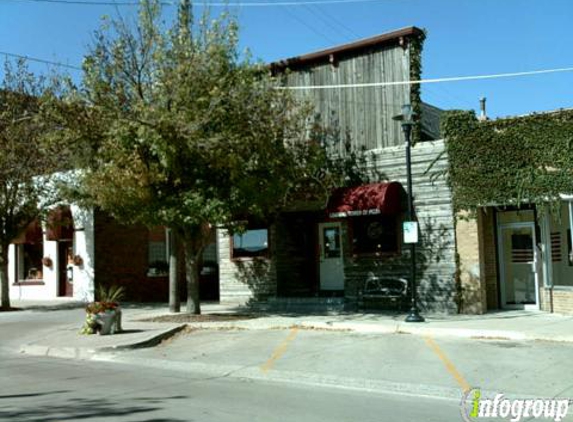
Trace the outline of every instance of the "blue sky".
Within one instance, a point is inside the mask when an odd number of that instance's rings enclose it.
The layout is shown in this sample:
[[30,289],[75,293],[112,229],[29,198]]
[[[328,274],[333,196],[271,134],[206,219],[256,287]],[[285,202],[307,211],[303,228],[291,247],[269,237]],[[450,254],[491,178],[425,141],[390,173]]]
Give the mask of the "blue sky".
[[[242,27],[241,44],[250,49],[255,57],[267,62],[298,55],[409,26],[417,26],[428,30],[423,59],[423,78],[435,78],[573,67],[573,44],[571,34],[573,23],[573,0],[376,0],[356,3],[261,7],[234,7]],[[57,61],[79,66],[94,30],[98,28],[101,15],[114,15],[118,9],[125,16],[135,13],[136,7],[68,5],[20,0],[0,0],[0,51]],[[506,79],[424,85],[421,92],[424,100],[442,108],[477,109],[481,95],[488,98],[488,114],[492,117],[515,115],[573,107],[573,72],[566,72]],[[32,65],[34,70],[45,71],[46,65]],[[272,2],[281,0],[243,0]]]

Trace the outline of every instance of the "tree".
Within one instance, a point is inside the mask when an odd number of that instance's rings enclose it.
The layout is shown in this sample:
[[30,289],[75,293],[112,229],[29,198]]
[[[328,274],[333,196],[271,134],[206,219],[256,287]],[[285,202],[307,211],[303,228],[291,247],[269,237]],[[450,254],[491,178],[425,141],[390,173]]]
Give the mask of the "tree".
[[45,135],[54,131],[46,125],[42,110],[52,104],[57,95],[57,84],[52,84],[47,78],[34,76],[22,60],[13,64],[7,61],[5,65],[4,79],[0,88],[0,284],[1,308],[10,309],[8,270],[8,249],[11,242],[23,233],[34,220],[38,219],[47,208],[58,200],[58,192],[55,188],[53,174],[64,169],[69,156],[66,144],[52,144]]
[[81,194],[121,221],[167,226],[177,235],[183,248],[188,290],[187,309],[189,313],[200,313],[198,282],[201,257],[212,227],[223,227],[232,231],[244,229],[247,219],[264,219],[276,212],[304,185],[306,192],[339,182],[339,176],[329,175],[324,143],[310,136],[313,132],[309,124],[310,108],[298,104],[286,90],[279,90],[267,67],[253,62],[248,56],[239,54],[237,22],[225,13],[211,22],[207,11],[196,24],[189,1],[181,1],[173,28],[163,31],[160,23],[161,9],[157,1],[146,0],[141,3],[138,22],[133,27],[121,20],[112,21],[99,31],[84,64],[83,86],[65,103],[69,110],[76,110],[80,117],[69,111],[64,119],[68,136],[74,139],[87,139],[94,158],[84,163],[86,167],[79,188]]

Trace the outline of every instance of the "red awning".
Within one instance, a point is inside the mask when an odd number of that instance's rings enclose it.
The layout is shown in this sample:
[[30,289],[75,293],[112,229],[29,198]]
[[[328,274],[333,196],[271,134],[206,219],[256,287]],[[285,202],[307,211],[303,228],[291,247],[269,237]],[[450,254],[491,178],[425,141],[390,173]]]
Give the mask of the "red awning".
[[46,233],[47,240],[53,241],[64,240],[72,240],[74,232],[72,214],[69,206],[62,205],[50,211],[47,220],[47,235]]
[[335,218],[378,214],[393,215],[399,214],[402,210],[402,197],[403,189],[401,184],[397,182],[391,182],[387,183],[380,183],[370,184],[349,188],[341,188],[334,191],[329,200],[327,210],[330,217]]
[[30,223],[27,227],[17,238],[11,242],[15,244],[36,243],[42,243],[43,239],[43,234],[41,225],[40,221],[37,219]]

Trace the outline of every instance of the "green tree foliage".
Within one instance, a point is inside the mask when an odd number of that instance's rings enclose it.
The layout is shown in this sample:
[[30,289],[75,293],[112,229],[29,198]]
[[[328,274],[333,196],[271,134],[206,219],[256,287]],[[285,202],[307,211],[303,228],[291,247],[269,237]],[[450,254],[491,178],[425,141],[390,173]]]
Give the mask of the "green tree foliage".
[[6,61],[5,66],[4,78],[0,87],[0,259],[1,307],[6,309],[10,307],[8,272],[8,248],[11,242],[25,231],[29,224],[40,217],[47,207],[54,204],[58,199],[52,174],[65,169],[70,156],[69,150],[65,144],[52,143],[46,134],[54,132],[44,117],[44,111],[50,108],[57,97],[58,87],[46,78],[33,76],[23,61],[13,63]]
[[319,195],[344,182],[344,175],[337,171],[344,165],[327,159],[324,136],[315,137],[309,117],[310,107],[300,107],[286,90],[278,90],[266,67],[252,62],[247,55],[239,54],[237,21],[225,14],[211,21],[208,12],[196,23],[189,1],[181,1],[176,21],[170,30],[162,30],[160,3],[153,1],[142,1],[138,23],[134,26],[122,21],[112,21],[97,34],[96,40],[84,62],[84,85],[62,105],[61,121],[71,142],[84,138],[88,153],[81,161],[86,170],[79,186],[81,195],[122,221],[166,226],[176,233],[184,249],[188,291],[187,312],[200,313],[198,275],[201,257],[212,226],[241,230],[247,218],[264,219],[293,199]]
[[490,204],[501,205],[518,205],[522,203],[541,203],[559,201],[559,194],[570,194],[573,190],[573,113],[570,109],[551,113],[536,114],[520,117],[479,122],[474,112],[462,111],[447,112],[443,121],[443,132],[447,141],[447,151],[449,158],[449,178],[454,194],[454,205],[457,210],[475,210],[476,207]]

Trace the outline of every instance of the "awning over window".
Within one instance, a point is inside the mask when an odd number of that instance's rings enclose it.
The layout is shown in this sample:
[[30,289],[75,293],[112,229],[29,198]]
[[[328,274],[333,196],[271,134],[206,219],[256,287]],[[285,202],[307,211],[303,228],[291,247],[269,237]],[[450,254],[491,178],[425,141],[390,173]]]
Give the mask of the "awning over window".
[[36,219],[30,223],[27,227],[17,238],[11,242],[15,244],[36,243],[41,243],[43,240],[43,234],[41,225],[40,221]]
[[74,231],[72,214],[69,206],[62,206],[57,207],[48,214],[47,223],[47,235],[46,233],[47,240],[53,241],[66,240],[72,240],[73,238]]
[[380,183],[370,184],[349,188],[341,188],[334,191],[329,200],[327,210],[330,217],[334,218],[381,214],[390,215],[399,214],[402,210],[402,194],[404,191],[402,185],[397,182],[391,182],[387,183]]

